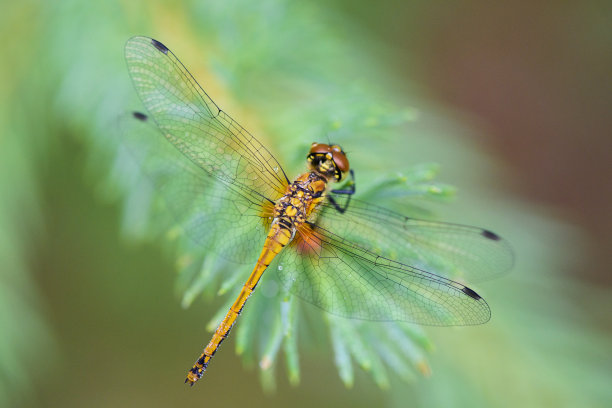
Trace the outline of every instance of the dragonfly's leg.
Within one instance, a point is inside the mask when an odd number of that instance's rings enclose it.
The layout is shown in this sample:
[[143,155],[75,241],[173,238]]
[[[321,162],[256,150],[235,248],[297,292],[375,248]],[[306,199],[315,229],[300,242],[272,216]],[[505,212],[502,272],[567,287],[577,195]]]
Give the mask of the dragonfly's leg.
[[354,172],[351,168],[350,172],[350,180],[346,183],[347,185],[343,187],[349,187],[347,188],[337,189],[331,190],[332,193],[339,194],[351,195],[355,193],[355,181]]
[[331,193],[342,195],[347,195],[348,197],[344,206],[340,206],[334,199],[330,194],[328,197],[330,202],[339,213],[344,213],[350,204],[350,200],[352,196],[355,192],[355,182],[354,173],[352,169],[350,171],[350,176],[351,178],[347,184],[347,188],[339,189],[335,190],[331,190]]

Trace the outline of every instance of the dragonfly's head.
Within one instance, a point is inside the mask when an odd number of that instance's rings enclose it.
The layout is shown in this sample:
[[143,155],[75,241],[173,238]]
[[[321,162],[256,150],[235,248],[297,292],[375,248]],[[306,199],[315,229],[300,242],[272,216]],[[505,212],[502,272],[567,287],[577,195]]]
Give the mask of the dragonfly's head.
[[339,145],[331,145],[316,143],[312,143],[309,154],[307,157],[308,164],[311,171],[315,171],[330,179],[332,178],[336,181],[341,181],[349,170],[349,163],[345,153]]

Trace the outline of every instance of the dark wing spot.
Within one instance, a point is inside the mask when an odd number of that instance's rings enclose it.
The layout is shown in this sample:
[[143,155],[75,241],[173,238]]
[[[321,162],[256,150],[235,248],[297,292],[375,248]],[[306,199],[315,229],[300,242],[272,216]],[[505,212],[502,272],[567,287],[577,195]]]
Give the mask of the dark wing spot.
[[481,234],[486,238],[496,241],[502,240],[501,239],[501,237],[493,232],[488,230],[482,230]]
[[167,54],[169,50],[165,45],[158,41],[154,39],[151,39],[152,45],[156,47],[159,51],[165,54]]
[[471,289],[467,287],[463,287],[462,290],[465,294],[471,297],[476,300],[480,300],[481,298],[476,292]]
[[148,117],[147,115],[141,112],[134,111],[133,114],[134,118],[135,118],[141,121],[147,121]]

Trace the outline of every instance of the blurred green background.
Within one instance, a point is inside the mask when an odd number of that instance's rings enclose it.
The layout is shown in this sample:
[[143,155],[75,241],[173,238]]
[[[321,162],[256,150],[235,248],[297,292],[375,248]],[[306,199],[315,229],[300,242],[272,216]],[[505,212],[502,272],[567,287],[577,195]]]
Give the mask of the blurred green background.
[[[457,3],[344,1],[310,2],[267,0],[259,2],[233,1],[144,2],[110,1],[4,2],[1,7],[0,117],[0,407],[30,407],[235,405],[264,406],[568,406],[609,406],[612,402],[611,235],[612,83],[610,2],[530,2],[494,3],[478,0]],[[424,163],[440,163],[439,180],[459,188],[456,199],[442,205],[420,196],[414,201],[390,200],[389,206],[426,207],[442,219],[487,227],[506,237],[515,246],[516,264],[512,274],[477,286],[492,307],[492,321],[480,327],[423,329],[436,347],[427,357],[433,374],[426,378],[416,368],[409,382],[401,380],[388,368],[388,388],[357,367],[353,389],[346,389],[334,365],[334,355],[325,331],[300,336],[300,384],[291,387],[282,363],[276,370],[277,390],[265,392],[256,367],[245,363],[234,353],[234,338],[228,339],[203,381],[191,390],[182,383],[184,374],[210,336],[204,326],[224,300],[199,298],[187,309],[182,308],[175,250],[140,218],[142,194],[117,187],[130,175],[115,167],[116,123],[120,114],[140,107],[123,61],[123,45],[133,34],[156,37],[174,51],[219,105],[270,147],[293,177],[301,168],[306,146],[330,137],[344,146],[363,186],[375,186],[377,181]]]

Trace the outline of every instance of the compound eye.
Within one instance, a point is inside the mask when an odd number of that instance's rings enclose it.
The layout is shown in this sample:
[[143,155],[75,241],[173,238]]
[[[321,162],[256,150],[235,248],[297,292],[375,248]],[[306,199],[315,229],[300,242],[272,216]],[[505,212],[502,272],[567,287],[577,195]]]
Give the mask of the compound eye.
[[333,159],[335,164],[338,169],[339,170],[344,173],[345,172],[349,171],[349,164],[348,160],[346,156],[343,152],[338,152],[334,151],[333,155]]
[[311,146],[310,150],[310,154],[325,153],[331,152],[330,151],[330,146],[326,144],[314,143]]

